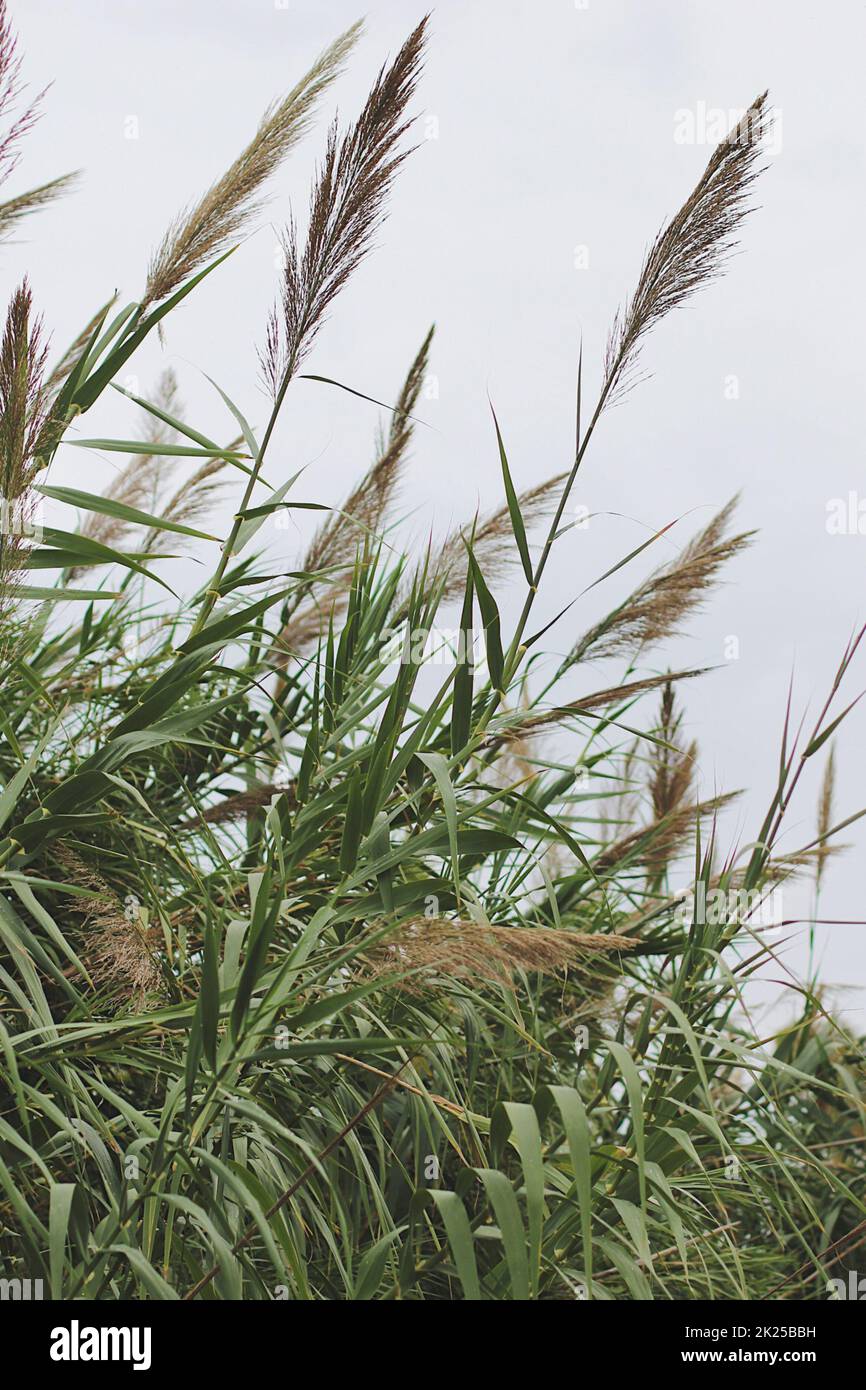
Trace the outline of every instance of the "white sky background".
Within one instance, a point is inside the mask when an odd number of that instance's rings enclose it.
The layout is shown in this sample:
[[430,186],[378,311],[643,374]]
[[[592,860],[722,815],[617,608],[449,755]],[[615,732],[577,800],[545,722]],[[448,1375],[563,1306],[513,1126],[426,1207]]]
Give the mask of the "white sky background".
[[[711,146],[676,141],[678,110],[741,110],[767,85],[781,116],[781,141],[727,276],[669,319],[645,348],[643,365],[653,376],[602,420],[573,499],[601,516],[560,540],[537,611],[544,620],[656,528],[681,515],[683,523],[625,571],[577,605],[548,640],[564,648],[741,488],[741,524],[762,534],[684,638],[646,658],[653,669],[711,663],[720,669],[683,687],[690,733],[701,741],[702,790],[750,788],[725,835],[753,839],[773,790],[788,678],[794,668],[796,712],[808,701],[814,719],[851,629],[866,618],[866,536],[827,534],[827,502],[866,489],[861,417],[864,185],[862,66],[866,29],[862,4],[815,5],[798,0],[588,0],[439,0],[420,98],[420,136],[437,126],[401,174],[378,248],[340,298],[306,368],[391,400],[430,322],[438,323],[432,363],[440,395],[418,409],[431,428],[419,431],[401,499],[419,538],[501,503],[501,478],[486,396],[494,398],[519,488],[539,482],[570,464],[576,360],[583,330],[586,398],[592,400],[611,316],[633,285],[648,241],[696,183]],[[78,166],[86,174],[79,193],[30,222],[1,258],[6,294],[26,269],[58,352],[117,287],[124,301],[140,294],[148,257],[172,217],[220,174],[250,136],[266,104],[290,88],[322,47],[359,15],[363,0],[182,0],[11,0],[33,89],[54,80],[12,192]],[[169,321],[164,350],[153,344],[132,363],[144,395],[166,363],[176,367],[190,423],[228,440],[233,425],[201,374],[213,375],[256,424],[267,416],[255,356],[276,284],[275,231],[293,205],[303,216],[310,176],[333,105],[351,119],[378,69],[423,12],[402,0],[367,0],[367,33],[322,113],[322,124],[277,176],[262,227]],[[297,496],[338,503],[370,458],[377,411],[365,403],[309,382],[292,387],[267,472],[273,482],[309,464]],[[845,837],[853,849],[829,868],[820,913],[829,918],[866,918],[861,868],[866,832],[858,824]],[[866,986],[866,926],[819,926],[826,981],[849,988]],[[837,819],[866,805],[863,705],[842,728],[838,751]],[[95,490],[110,477],[111,458],[63,449],[53,479]],[[783,846],[791,850],[813,838],[820,758],[793,805]],[[116,396],[86,417],[83,434],[135,436],[143,422]],[[573,696],[607,683],[609,671],[600,666],[575,678]],[[863,992],[841,995],[853,1026],[866,1027]],[[273,536],[298,560],[309,527]],[[848,677],[849,700],[866,684],[866,650]],[[809,897],[785,893],[785,915],[806,911]],[[510,594],[497,590],[507,614],[522,598],[516,573]],[[802,939],[784,954],[793,968],[806,960]],[[739,638],[739,660],[725,660],[725,638]],[[587,247],[589,268],[575,269],[575,247]],[[126,139],[132,115],[140,138]]]

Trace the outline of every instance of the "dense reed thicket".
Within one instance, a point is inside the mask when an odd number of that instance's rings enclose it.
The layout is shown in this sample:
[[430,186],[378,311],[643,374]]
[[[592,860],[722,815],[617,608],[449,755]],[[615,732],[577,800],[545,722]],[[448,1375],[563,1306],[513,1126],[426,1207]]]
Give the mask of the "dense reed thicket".
[[[347,499],[316,498],[323,518],[306,555],[275,563],[266,543],[279,515],[303,503],[267,451],[275,423],[325,318],[373,242],[412,139],[411,117],[428,31],[423,21],[377,77],[355,122],[328,131],[306,218],[285,229],[285,266],[259,350],[272,401],[263,429],[219,387],[237,430],[226,442],[186,420],[172,372],[132,406],[143,422],[137,438],[86,440],[83,420],[140,346],[220,265],[353,49],[358,27],[341,36],[264,122],[228,172],[179,218],[155,253],[140,302],[102,305],[55,367],[27,283],[10,295],[0,353],[0,464],[5,515],[0,554],[0,1276],[44,1280],[54,1297],[85,1299],[564,1299],[819,1298],[865,1238],[862,1045],[832,1019],[811,982],[791,996],[795,1015],[775,1037],[754,1029],[742,993],[779,944],[759,911],[771,889],[794,874],[822,875],[835,832],[830,763],[814,839],[794,853],[779,849],[780,829],[807,762],[827,756],[857,638],[848,645],[813,729],[782,732],[779,779],[748,851],[724,853],[716,817],[728,798],[696,796],[697,747],[682,736],[682,699],[697,671],[667,671],[663,644],[697,612],[721,571],[752,538],[733,529],[733,503],[583,636],[575,593],[555,595],[556,639],[571,624],[566,661],[548,658],[536,603],[552,548],[570,528],[571,489],[606,406],[630,383],[649,331],[720,269],[747,211],[767,109],[762,96],[712,156],[698,186],[652,244],[633,296],[613,325],[597,401],[578,400],[575,456],[563,473],[521,494],[508,467],[506,418],[490,425],[502,472],[502,503],[420,557],[383,543],[434,338],[428,332],[376,440],[374,462]],[[60,444],[114,452],[128,459],[104,496],[49,482]],[[19,80],[14,37],[0,2],[0,177],[9,173],[30,119],[11,115]],[[178,600],[171,556],[195,545],[212,578]],[[1,227],[64,190],[62,180],[0,206]],[[621,660],[619,682],[599,690],[587,663],[603,655]],[[227,535],[216,542],[209,519],[217,496],[237,499]],[[507,579],[526,599],[510,633],[497,602]],[[67,529],[36,525],[42,497],[67,510]],[[656,537],[608,569],[643,566]],[[424,660],[450,642],[449,661]]]

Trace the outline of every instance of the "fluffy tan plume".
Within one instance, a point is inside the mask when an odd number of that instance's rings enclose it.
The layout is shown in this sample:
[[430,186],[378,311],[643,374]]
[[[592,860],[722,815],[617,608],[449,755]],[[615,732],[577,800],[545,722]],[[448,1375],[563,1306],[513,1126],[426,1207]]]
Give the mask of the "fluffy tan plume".
[[[514,543],[512,526],[507,504],[477,522],[473,535],[471,527],[456,528],[447,535],[436,558],[431,582],[444,579],[443,600],[459,598],[464,592],[468,559],[464,540],[472,536],[473,553],[488,582],[505,575],[518,558]],[[518,501],[526,529],[548,513],[568,474],[561,473],[520,494]]]
[[32,485],[41,467],[37,451],[50,412],[50,402],[44,383],[46,356],[41,320],[33,314],[31,293],[26,279],[13,294],[7,311],[0,348],[0,537],[0,584],[6,591],[19,567],[24,540],[31,532],[36,506]]
[[833,818],[833,802],[835,786],[835,746],[831,745],[825,768],[818,808],[818,843],[815,850],[815,869],[816,889],[820,887],[827,859],[833,854],[835,848],[826,842],[831,831]]
[[283,237],[284,267],[280,299],[269,319],[266,342],[261,358],[265,378],[274,396],[278,397],[302,362],[326,316],[330,304],[367,253],[385,214],[385,202],[392,180],[410,151],[400,145],[410,123],[405,114],[420,74],[427,27],[426,17],[408,37],[391,65],[380,72],[358,119],[341,138],[335,122],[330,129],[323,161],[313,186],[307,233],[302,246],[293,220]]
[[488,744],[499,744],[525,738],[543,731],[570,719],[632,699],[648,691],[675,681],[696,677],[705,674],[706,668],[701,668],[639,679],[585,695],[567,704],[553,707],[536,714],[522,715],[518,710],[509,714],[507,723],[497,728],[488,740]]
[[700,606],[716,583],[723,566],[748,546],[755,532],[726,535],[737,501],[735,496],[673,561],[659,569],[614,610],[585,634],[576,644],[563,665],[562,671],[591,654],[595,658],[632,654],[636,648],[657,643],[677,634],[686,618]]
[[391,933],[369,952],[365,973],[369,976],[406,976],[398,981],[398,987],[415,993],[429,987],[429,976],[439,976],[471,981],[484,980],[511,987],[516,971],[555,973],[574,967],[585,968],[593,961],[609,961],[619,953],[634,950],[635,942],[613,933],[580,933],[565,929],[513,927],[444,919],[419,917],[402,924],[396,933]]
[[308,130],[316,103],[337,76],[361,32],[362,24],[357,22],[324,51],[292,91],[266,112],[255,135],[228,170],[210,187],[195,207],[179,216],[167,232],[151,262],[142,305],[162,300],[207,261],[217,256],[244,229],[261,205],[260,196],[263,185]]
[[295,609],[288,617],[271,653],[272,662],[284,665],[289,655],[302,655],[317,643],[331,616],[339,614],[347,603],[357,548],[366,536],[375,537],[381,532],[408,458],[414,430],[412,415],[426,374],[434,330],[432,326],[412,363],[392,414],[388,430],[380,432],[376,458],[339,511],[333,513],[316,533],[299,568],[312,574],[337,567],[343,567],[337,577],[309,585]]
[[736,242],[736,234],[749,209],[749,196],[754,182],[761,171],[761,145],[770,118],[766,92],[758,96],[728,136],[714,149],[703,174],[689,198],[657,236],[643,264],[636,289],[624,310],[616,316],[609,338],[605,358],[602,403],[614,401],[629,385],[642,341],[669,311],[719,274]]

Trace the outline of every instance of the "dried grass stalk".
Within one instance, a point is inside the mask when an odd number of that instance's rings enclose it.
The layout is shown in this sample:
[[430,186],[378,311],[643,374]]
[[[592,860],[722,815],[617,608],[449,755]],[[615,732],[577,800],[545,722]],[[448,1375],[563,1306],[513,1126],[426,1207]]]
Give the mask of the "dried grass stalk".
[[293,788],[270,782],[227,797],[204,810],[200,815],[181,824],[178,828],[183,831],[198,830],[202,824],[215,825],[231,824],[244,819],[256,811],[268,806],[274,796],[285,794],[293,796]]
[[737,799],[739,792],[723,794],[703,802],[680,804],[653,822],[611,843],[593,860],[593,869],[599,874],[626,867],[641,867],[653,875],[681,854],[692,841],[697,820],[720,811]]
[[[6,0],[0,0],[0,184],[4,184],[19,163],[21,142],[38,118],[43,92],[39,94],[14,117],[13,112],[23,90],[21,79],[21,59],[17,50],[17,38],[11,24]],[[5,237],[23,217],[48,205],[70,190],[77,178],[77,174],[68,174],[56,178],[0,204],[0,238]]]
[[750,209],[748,200],[752,185],[761,171],[760,146],[768,124],[767,91],[756,99],[736,126],[712,153],[702,177],[686,202],[657,236],[643,264],[635,292],[623,311],[617,314],[609,337],[605,359],[602,404],[613,402],[633,382],[633,371],[642,341],[669,311],[719,274],[736,242],[736,232]]
[[495,743],[510,742],[533,735],[573,718],[613,704],[629,700],[648,691],[671,682],[697,677],[706,673],[706,667],[645,678],[608,688],[582,697],[565,705],[559,706],[525,717],[516,712],[510,724],[497,730],[490,741]]
[[46,353],[41,320],[33,315],[31,293],[26,279],[13,295],[8,307],[0,349],[0,527],[0,584],[7,593],[21,560],[25,537],[30,533],[36,509],[36,498],[30,489],[41,467],[36,451],[49,417],[50,403],[44,384]]
[[612,933],[580,933],[562,929],[510,927],[419,916],[401,925],[397,934],[374,947],[367,956],[364,971],[367,977],[402,975],[395,987],[411,992],[421,992],[429,987],[429,975],[459,979],[484,980],[511,987],[516,971],[551,974],[577,967],[585,969],[594,963],[608,962],[618,953],[634,950],[634,940]]
[[[463,527],[451,531],[444,541],[435,564],[431,582],[444,580],[443,601],[463,597],[468,559],[464,539],[472,538],[473,552],[488,582],[504,576],[519,558],[514,543],[512,526],[507,504],[476,524],[473,536],[471,528]],[[566,478],[567,473],[560,473],[521,494],[518,499],[526,530],[548,512]]]
[[726,533],[738,501],[735,496],[684,549],[675,560],[655,572],[617,608],[582,637],[574,647],[563,665],[563,671],[591,653],[594,658],[632,654],[637,647],[654,644],[678,634],[685,619],[698,609],[719,580],[719,572],[724,565],[747,547],[755,533],[749,532],[727,537]]
[[108,992],[118,1003],[127,1002],[140,1009],[144,1006],[148,997],[161,990],[162,973],[156,951],[162,939],[161,932],[145,925],[137,904],[131,901],[125,907],[106,881],[74,852],[61,843],[54,853],[69,883],[92,890],[99,900],[85,908],[81,928],[83,939],[81,959],[94,983]]
[[[165,471],[165,459],[157,453],[147,455],[133,454],[105,491],[106,498],[140,510],[153,511]],[[82,535],[106,545],[115,546],[131,530],[131,523],[120,518],[90,512],[82,528]],[[173,369],[167,368],[159,378],[154,396],[155,404],[165,413],[178,414],[178,383]],[[176,432],[154,416],[148,415],[144,435],[145,442],[153,445],[156,452],[162,444],[175,442]]]
[[828,841],[833,821],[833,802],[835,786],[835,746],[831,745],[826,764],[819,802],[817,833],[818,843],[814,850],[816,890],[820,888],[826,862],[838,847],[831,846]]
[[259,195],[263,185],[307,132],[316,103],[338,75],[345,60],[361,33],[362,24],[358,21],[324,51],[294,89],[284,99],[266,112],[254,137],[222,177],[215,182],[193,209],[180,215],[167,232],[151,262],[142,305],[163,300],[204,263],[224,250],[231,239],[238,236],[261,206]]
[[434,331],[431,327],[414,359],[403,385],[387,431],[379,435],[376,459],[339,511],[333,513],[316,533],[299,568],[309,574],[342,565],[344,571],[335,578],[321,581],[328,589],[321,600],[314,595],[318,585],[312,584],[305,591],[305,596],[283,627],[271,651],[271,661],[278,666],[284,666],[289,657],[303,655],[317,644],[329,621],[341,613],[348,601],[358,544],[366,537],[376,537],[380,532],[392,504],[407,461],[414,430],[411,414],[415,407],[427,370]]
[[390,67],[382,69],[355,124],[340,138],[336,123],[330,127],[324,159],[312,190],[309,223],[302,250],[293,219],[283,238],[285,262],[280,301],[269,318],[266,342],[261,358],[264,376],[275,398],[279,397],[308,352],[335,296],[370,249],[372,240],[385,215],[385,199],[394,177],[410,151],[399,146],[410,123],[404,116],[419,77],[427,27],[426,17],[407,38]]

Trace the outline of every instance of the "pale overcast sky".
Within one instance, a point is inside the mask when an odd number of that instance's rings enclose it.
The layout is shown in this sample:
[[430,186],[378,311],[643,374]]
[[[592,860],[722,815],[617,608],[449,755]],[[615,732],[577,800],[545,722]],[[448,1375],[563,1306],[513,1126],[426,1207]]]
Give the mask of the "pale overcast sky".
[[[548,617],[654,529],[680,515],[685,519],[650,553],[574,609],[556,638],[563,646],[740,489],[742,524],[762,534],[686,637],[647,658],[653,665],[714,664],[721,669],[686,688],[689,729],[700,742],[704,790],[750,788],[725,833],[752,839],[773,790],[787,684],[793,668],[796,706],[817,710],[851,630],[866,618],[866,535],[828,531],[828,504],[866,495],[861,419],[864,186],[862,62],[866,39],[863,4],[768,0],[441,0],[434,10],[429,58],[421,89],[420,147],[398,181],[379,247],[340,299],[308,367],[382,399],[392,398],[430,322],[438,323],[432,366],[439,395],[428,400],[402,499],[418,535],[500,503],[500,480],[486,394],[496,403],[518,484],[524,488],[569,464],[577,354],[581,332],[591,395],[612,314],[633,284],[647,243],[700,177],[721,112],[735,116],[767,86],[778,115],[771,165],[727,276],[662,325],[643,357],[652,377],[604,421],[587,457],[575,502],[601,514],[560,542],[545,601]],[[85,172],[79,193],[31,222],[2,258],[7,291],[26,269],[59,350],[116,288],[126,300],[140,293],[148,256],[172,216],[225,168],[251,134],[267,102],[287,91],[321,48],[362,12],[351,0],[11,0],[34,88],[53,81],[15,189],[76,167]],[[165,363],[176,367],[189,420],[212,435],[232,430],[202,372],[216,378],[255,420],[266,412],[255,361],[275,283],[275,231],[293,205],[303,211],[321,127],[278,174],[261,228],[171,322],[162,352],[155,344],[132,365],[145,394]],[[270,473],[308,465],[307,495],[336,503],[369,458],[377,412],[367,404],[306,382],[293,387]],[[352,117],[379,65],[424,11],[401,0],[369,0],[366,34],[325,109]],[[853,826],[849,856],[831,865],[820,911],[829,918],[866,918],[861,870],[866,832]],[[819,926],[827,982],[866,987],[866,926]],[[866,805],[863,709],[843,729],[838,751],[838,818]],[[819,766],[794,805],[784,846],[792,849],[813,837]],[[108,478],[110,462],[66,449],[55,477],[89,487]],[[118,397],[88,418],[87,434],[131,435],[141,423]],[[866,1030],[866,995],[846,995],[852,1023]],[[849,699],[866,683],[866,652],[850,674]],[[594,687],[603,672],[586,672],[572,691]],[[809,896],[790,896],[785,913],[803,912]],[[786,956],[794,968],[806,958],[801,941]]]

